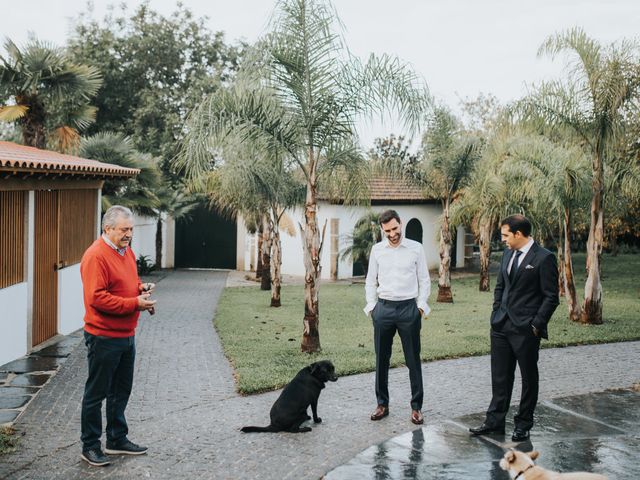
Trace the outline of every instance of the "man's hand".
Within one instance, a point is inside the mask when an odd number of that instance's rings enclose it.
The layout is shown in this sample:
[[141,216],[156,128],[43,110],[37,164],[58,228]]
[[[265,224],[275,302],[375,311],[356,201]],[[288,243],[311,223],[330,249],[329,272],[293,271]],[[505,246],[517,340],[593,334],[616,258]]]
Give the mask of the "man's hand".
[[422,316],[424,316],[424,313],[423,309],[419,308],[418,308],[421,315]]
[[138,310],[143,311],[148,310],[150,313],[154,311],[154,306],[156,302],[155,300],[149,300],[150,293],[144,293],[137,297],[138,303]]
[[140,283],[139,289],[140,293],[144,292],[153,293],[154,287],[155,289],[155,284],[153,283],[142,283],[141,285]]

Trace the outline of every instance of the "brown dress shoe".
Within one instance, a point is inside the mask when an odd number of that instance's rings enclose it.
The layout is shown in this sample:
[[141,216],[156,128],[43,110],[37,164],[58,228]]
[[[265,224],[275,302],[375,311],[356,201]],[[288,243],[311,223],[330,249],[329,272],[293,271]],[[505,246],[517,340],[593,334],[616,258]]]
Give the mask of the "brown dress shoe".
[[375,410],[371,415],[371,420],[376,421],[380,420],[385,417],[389,415],[389,410],[388,406],[380,405],[378,405]]
[[422,414],[420,410],[412,410],[411,418],[411,422],[417,425],[420,425],[424,423],[424,419]]

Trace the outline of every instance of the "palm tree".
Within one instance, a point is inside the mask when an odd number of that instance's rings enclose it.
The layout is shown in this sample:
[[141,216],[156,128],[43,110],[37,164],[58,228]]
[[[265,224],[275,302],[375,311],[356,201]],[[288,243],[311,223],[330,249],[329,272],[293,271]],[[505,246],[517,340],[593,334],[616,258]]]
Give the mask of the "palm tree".
[[539,49],[539,55],[549,54],[553,57],[566,52],[574,56],[569,78],[566,83],[554,82],[541,85],[533,96],[526,101],[526,106],[537,115],[542,115],[548,124],[555,126],[570,127],[582,139],[591,156],[591,196],[590,223],[587,247],[587,263],[588,275],[585,286],[585,295],[581,317],[583,323],[602,324],[602,288],[600,274],[601,253],[605,236],[604,220],[605,166],[610,160],[617,139],[623,130],[624,122],[623,110],[635,98],[640,81],[637,71],[637,49],[635,45],[627,42],[612,44],[604,48],[578,27],[549,37]]
[[261,289],[271,291],[271,307],[281,307],[281,293],[282,277],[281,273],[282,253],[280,237],[280,227],[289,222],[285,214],[287,209],[300,204],[304,198],[302,185],[293,175],[286,156],[272,144],[258,141],[246,142],[231,133],[220,145],[220,153],[225,160],[209,172],[204,183],[196,179],[192,180],[191,185],[207,195],[216,208],[233,216],[240,215],[246,218],[252,218],[261,223],[262,244],[260,250],[263,269],[261,277]]
[[444,107],[436,107],[430,119],[427,131],[423,138],[423,159],[417,170],[414,179],[425,189],[425,193],[440,200],[443,212],[441,218],[439,249],[440,261],[439,269],[438,302],[453,303],[453,296],[451,290],[450,269],[451,259],[452,237],[450,225],[450,211],[451,205],[459,196],[463,188],[468,184],[474,171],[475,164],[478,158],[479,144],[478,140],[463,132],[457,119]]
[[155,241],[156,255],[155,262],[156,268],[162,268],[162,252],[163,248],[162,231],[162,227],[167,215],[171,217],[175,220],[185,219],[189,219],[193,211],[198,204],[198,199],[187,192],[185,187],[181,185],[177,188],[171,188],[165,178],[163,183],[156,192],[157,202],[155,209],[156,221],[156,234]]
[[[323,238],[318,223],[317,195],[327,177],[340,175],[345,188],[354,187],[347,181],[364,166],[364,160],[356,145],[355,123],[361,114],[381,112],[388,106],[393,107],[412,131],[416,131],[427,103],[425,90],[413,72],[396,58],[373,55],[364,63],[348,54],[340,37],[333,29],[338,17],[330,3],[319,0],[284,0],[279,2],[273,20],[271,32],[258,47],[261,57],[256,62],[246,61],[244,69],[260,76],[251,89],[237,90],[238,95],[227,97],[226,101],[215,95],[204,101],[193,114],[189,123],[183,159],[188,159],[194,174],[211,162],[211,136],[234,130],[245,138],[267,138],[290,156],[307,185],[304,212],[304,226],[300,225],[304,240],[305,286],[305,309],[301,350],[305,352],[320,351],[318,285]],[[345,190],[347,202],[353,198],[353,190]]]
[[102,189],[102,207],[104,211],[114,204],[122,205],[147,216],[155,216],[155,210],[158,206],[158,199],[156,194],[161,184],[161,175],[157,160],[147,154],[143,154],[135,150],[130,139],[120,134],[105,132],[81,139],[79,153],[82,157],[96,160],[129,168],[139,168],[140,172],[135,179],[129,179],[124,181],[114,180],[106,180]]
[[588,161],[582,149],[573,145],[556,145],[540,135],[530,135],[522,138],[514,152],[514,158],[530,167],[523,175],[529,179],[533,191],[537,192],[533,200],[539,204],[535,210],[539,213],[533,217],[546,217],[550,219],[549,213],[559,219],[560,231],[558,246],[558,263],[562,285],[566,298],[569,311],[569,318],[573,321],[580,321],[581,307],[577,300],[573,269],[571,239],[573,232],[573,218],[577,210],[586,202],[588,195]]
[[382,233],[379,224],[379,217],[380,213],[370,212],[357,220],[354,226],[353,232],[347,239],[349,245],[343,249],[340,253],[342,259],[350,259],[355,263],[359,263],[363,266],[365,275],[367,274],[370,253],[373,246],[382,240]]
[[69,61],[62,50],[50,44],[33,39],[21,50],[8,38],[5,42],[6,56],[0,56],[0,120],[10,122],[17,121],[21,127],[24,144],[42,149],[47,148],[47,132],[52,131],[58,139],[58,147],[65,152],[78,144],[79,140],[78,129],[86,128],[95,118],[95,108],[89,105],[89,101],[96,94],[102,83],[102,79],[98,70],[91,66],[75,64]]
[[519,139],[512,125],[502,124],[495,128],[482,149],[479,160],[471,180],[461,193],[461,198],[451,206],[451,223],[455,225],[464,224],[469,225],[480,247],[480,274],[479,291],[490,292],[489,269],[492,237],[500,219],[509,214],[525,212],[532,196],[529,189],[526,176],[521,172],[513,168],[512,147]]

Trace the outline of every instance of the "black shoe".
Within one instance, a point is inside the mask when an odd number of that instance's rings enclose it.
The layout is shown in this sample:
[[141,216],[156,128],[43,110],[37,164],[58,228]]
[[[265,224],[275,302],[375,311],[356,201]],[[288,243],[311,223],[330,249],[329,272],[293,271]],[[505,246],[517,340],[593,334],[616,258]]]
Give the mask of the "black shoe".
[[474,428],[469,428],[469,432],[474,436],[479,435],[483,435],[495,433],[496,434],[504,434],[505,430],[504,426],[497,427],[486,425],[488,424],[484,423],[478,427]]
[[529,439],[531,433],[527,430],[516,428],[513,433],[512,436],[512,441],[517,442],[523,442]]
[[104,454],[100,448],[95,448],[95,449],[84,451],[82,452],[81,457],[82,459],[91,465],[96,466],[105,466],[111,463],[109,459]]
[[105,449],[105,453],[110,454],[117,454],[138,455],[145,454],[149,448],[142,446],[140,446],[128,440],[125,440],[115,445],[108,442]]

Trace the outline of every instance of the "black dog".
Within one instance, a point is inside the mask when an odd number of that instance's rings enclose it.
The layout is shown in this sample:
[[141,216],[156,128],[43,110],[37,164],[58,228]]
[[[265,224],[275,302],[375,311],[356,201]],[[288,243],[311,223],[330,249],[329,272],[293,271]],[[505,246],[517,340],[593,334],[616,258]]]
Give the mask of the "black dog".
[[277,432],[284,431],[294,433],[307,432],[313,430],[309,427],[299,427],[304,422],[310,419],[306,410],[311,406],[314,423],[319,423],[323,420],[317,416],[317,405],[319,396],[327,381],[337,381],[334,365],[328,359],[311,364],[299,371],[290,383],[286,385],[281,394],[272,407],[270,413],[271,424],[266,427],[246,426],[240,430],[245,433],[256,432]]

